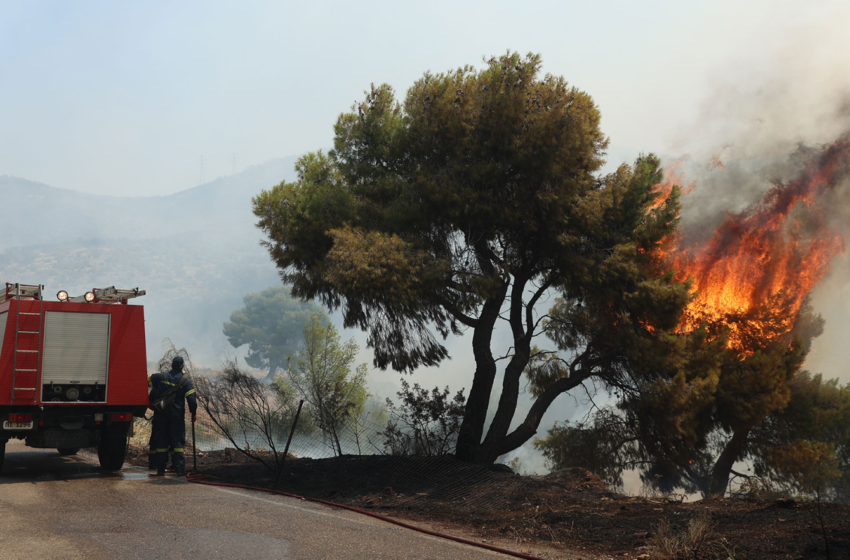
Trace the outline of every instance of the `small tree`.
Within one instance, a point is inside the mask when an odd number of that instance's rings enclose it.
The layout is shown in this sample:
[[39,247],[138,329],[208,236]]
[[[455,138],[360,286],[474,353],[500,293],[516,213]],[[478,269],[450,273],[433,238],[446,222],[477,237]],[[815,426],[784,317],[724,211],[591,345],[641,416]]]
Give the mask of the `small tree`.
[[359,455],[363,455],[363,449],[365,445],[372,449],[379,450],[377,443],[382,434],[381,430],[387,424],[388,416],[388,412],[382,401],[374,395],[369,394],[363,406],[360,408],[359,413],[351,417],[348,423],[348,426],[351,433]]
[[[214,379],[198,377],[195,381],[200,405],[212,421],[217,432],[226,439],[241,453],[264,466],[279,477],[284,463],[283,447],[279,443],[286,440],[287,429],[292,423],[297,406],[293,392],[286,393],[285,388],[278,384],[265,384],[240,368],[235,361],[228,361],[220,375]],[[259,448],[267,448],[271,455],[263,452]]]
[[461,389],[453,398],[449,398],[450,392],[447,386],[442,392],[436,387],[430,392],[416,384],[411,388],[407,381],[401,379],[402,389],[397,394],[402,404],[397,408],[389,398],[385,401],[391,417],[384,431],[378,434],[384,437],[384,448],[393,455],[410,455],[441,456],[454,452],[463,418],[465,397]]
[[303,301],[290,297],[288,286],[277,286],[246,295],[243,300],[244,304],[242,308],[232,313],[230,320],[223,325],[223,332],[234,349],[246,344],[249,346],[249,353],[245,359],[249,366],[260,369],[268,368],[267,381],[271,381],[277,371],[285,365],[288,356],[297,350],[303,328],[309,318],[315,314],[325,315],[320,306],[311,301]]
[[365,385],[367,372],[367,364],[360,364],[351,372],[359,347],[353,340],[341,344],[339,333],[332,324],[324,325],[321,314],[313,314],[304,328],[304,346],[289,362],[289,381],[310,407],[313,420],[329,439],[331,447],[336,455],[342,455],[343,451],[340,442],[340,433],[348,420],[360,414],[368,396]]

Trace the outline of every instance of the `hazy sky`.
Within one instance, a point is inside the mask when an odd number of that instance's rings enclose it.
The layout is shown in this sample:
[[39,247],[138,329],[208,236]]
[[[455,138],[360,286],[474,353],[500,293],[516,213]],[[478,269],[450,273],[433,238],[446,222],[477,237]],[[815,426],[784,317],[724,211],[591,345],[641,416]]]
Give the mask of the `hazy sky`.
[[444,71],[466,64],[480,65],[482,57],[511,51],[542,53],[546,70],[589,92],[601,107],[604,127],[614,144],[613,159],[641,150],[677,154],[688,146],[702,117],[719,90],[741,82],[759,84],[759,74],[781,68],[788,44],[813,38],[819,44],[818,61],[848,50],[843,35],[850,12],[839,2],[726,1],[470,2],[188,2],[0,1],[0,172],[84,192],[123,195],[169,194],[200,183],[202,155],[206,181],[231,172],[249,165],[330,145],[333,121],[373,82],[388,82],[402,92],[426,70]]

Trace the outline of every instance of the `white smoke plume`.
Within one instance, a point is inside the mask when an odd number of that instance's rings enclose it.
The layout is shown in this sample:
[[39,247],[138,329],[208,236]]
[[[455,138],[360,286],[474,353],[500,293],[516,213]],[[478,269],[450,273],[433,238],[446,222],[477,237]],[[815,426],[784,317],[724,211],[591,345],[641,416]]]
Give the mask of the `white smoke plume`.
[[[683,198],[683,229],[689,237],[704,237],[710,234],[728,212],[739,212],[755,202],[775,183],[792,179],[799,170],[801,151],[826,145],[850,133],[850,46],[846,39],[846,22],[850,20],[850,6],[831,5],[833,12],[828,22],[786,30],[773,46],[772,57],[755,59],[744,53],[717,72],[714,89],[708,91],[697,120],[678,129],[671,139],[667,152],[676,155],[666,163],[678,163],[685,183],[694,183],[693,191]],[[826,318],[825,333],[815,341],[806,365],[809,370],[849,382],[850,373],[844,364],[850,363],[850,346],[843,340],[850,321],[850,262],[845,253],[835,258],[826,277],[812,290],[813,307]],[[850,185],[845,179],[831,194],[829,223],[843,233],[845,241],[850,247]]]

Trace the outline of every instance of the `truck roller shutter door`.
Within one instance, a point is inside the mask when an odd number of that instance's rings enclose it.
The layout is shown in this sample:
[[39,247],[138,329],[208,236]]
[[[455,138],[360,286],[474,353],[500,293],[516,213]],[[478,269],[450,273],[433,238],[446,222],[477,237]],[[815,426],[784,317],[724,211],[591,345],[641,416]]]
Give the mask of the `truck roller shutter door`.
[[84,384],[94,384],[105,385],[107,381],[110,326],[110,315],[106,313],[58,312],[47,311],[45,315],[44,349],[42,367],[42,384],[77,382]]

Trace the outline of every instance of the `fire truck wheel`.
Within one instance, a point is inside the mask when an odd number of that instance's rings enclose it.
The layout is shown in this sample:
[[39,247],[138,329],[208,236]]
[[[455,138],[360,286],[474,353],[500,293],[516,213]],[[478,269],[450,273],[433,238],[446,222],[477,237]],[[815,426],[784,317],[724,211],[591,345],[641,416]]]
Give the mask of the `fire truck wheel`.
[[57,448],[58,453],[62,455],[75,455],[79,452],[81,448],[77,447],[73,448]]
[[120,470],[123,464],[127,450],[128,438],[103,438],[98,448],[98,456],[100,465],[102,469],[111,471]]

